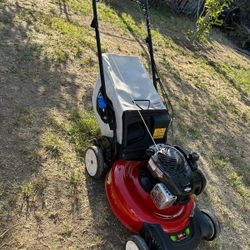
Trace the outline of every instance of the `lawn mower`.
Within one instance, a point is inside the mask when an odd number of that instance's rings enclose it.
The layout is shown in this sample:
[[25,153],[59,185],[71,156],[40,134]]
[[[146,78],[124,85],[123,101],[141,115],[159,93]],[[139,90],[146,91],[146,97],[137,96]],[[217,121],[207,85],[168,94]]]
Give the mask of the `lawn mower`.
[[87,173],[94,179],[100,179],[105,177],[105,189],[107,198],[113,212],[122,224],[135,234],[126,242],[126,250],[144,250],[148,249],[165,250],[187,250],[195,249],[202,240],[212,241],[219,235],[220,229],[218,220],[208,211],[199,209],[195,202],[195,195],[201,194],[206,185],[206,178],[198,166],[199,155],[195,152],[190,152],[180,146],[169,144],[167,139],[168,131],[171,125],[172,117],[168,108],[169,104],[165,89],[160,79],[155,62],[150,23],[148,1],[141,6],[145,16],[147,30],[148,34],[146,40],[149,52],[152,75],[152,80],[138,57],[114,54],[102,53],[98,21],[97,0],[93,0],[93,13],[94,17],[91,26],[95,29],[100,73],[93,91],[92,101],[95,114],[101,130],[101,137],[94,140],[93,145],[88,148],[85,153],[85,164]]

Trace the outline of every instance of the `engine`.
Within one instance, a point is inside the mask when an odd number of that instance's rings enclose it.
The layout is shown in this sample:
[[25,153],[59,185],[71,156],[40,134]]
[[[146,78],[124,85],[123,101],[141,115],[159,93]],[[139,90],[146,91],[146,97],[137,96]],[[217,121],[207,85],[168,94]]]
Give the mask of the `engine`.
[[164,209],[175,204],[183,204],[189,201],[190,198],[193,194],[198,195],[203,191],[206,185],[206,179],[204,175],[198,167],[197,161],[199,160],[199,156],[196,152],[190,153],[178,146],[174,146],[165,144],[159,144],[151,147],[147,151],[147,153],[150,157],[147,166],[147,172],[142,179],[142,183],[148,190],[156,206],[160,209]]

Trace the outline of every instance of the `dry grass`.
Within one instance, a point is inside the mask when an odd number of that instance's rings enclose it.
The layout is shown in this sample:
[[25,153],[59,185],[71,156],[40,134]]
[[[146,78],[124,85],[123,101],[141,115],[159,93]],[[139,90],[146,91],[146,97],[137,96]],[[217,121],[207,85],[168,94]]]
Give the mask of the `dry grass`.
[[[0,4],[0,169],[0,249],[122,249],[129,234],[112,215],[104,194],[103,183],[94,182],[86,175],[83,164],[83,152],[94,136],[100,133],[99,129],[91,111],[91,101],[92,87],[98,73],[98,66],[95,54],[95,44],[94,33],[89,26],[91,18],[91,0],[62,0],[52,1],[18,0],[4,0]],[[200,249],[240,249],[245,250],[249,248],[249,190],[250,178],[249,174],[250,112],[250,68],[249,57],[239,53],[223,35],[215,31],[210,42],[200,47],[190,46],[186,35],[193,25],[188,19],[174,16],[166,8],[152,10],[153,36],[156,46],[156,60],[175,109],[175,135],[170,137],[173,142],[182,144],[191,149],[199,151],[202,157],[200,165],[207,175],[209,182],[207,189],[198,199],[201,206],[214,211],[222,223],[223,230],[221,238],[215,242],[202,244]],[[138,8],[132,1],[102,1],[99,6],[104,50],[109,52],[138,55],[148,68],[144,42],[145,30],[142,17]]]

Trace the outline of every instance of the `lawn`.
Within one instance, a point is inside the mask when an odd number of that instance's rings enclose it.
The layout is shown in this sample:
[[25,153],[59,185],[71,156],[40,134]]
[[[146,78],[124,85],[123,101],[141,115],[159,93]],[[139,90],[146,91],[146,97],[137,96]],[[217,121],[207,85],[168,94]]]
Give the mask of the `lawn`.
[[[86,175],[83,158],[85,149],[100,132],[91,107],[92,90],[98,74],[98,68],[94,32],[90,27],[92,13],[90,0],[2,0],[0,4],[0,209],[0,249],[123,249],[126,241],[130,234],[113,215],[106,200],[103,182],[95,182]],[[249,249],[250,197],[249,189],[250,181],[250,58],[241,52],[219,30],[214,30],[206,43],[195,45],[190,44],[188,35],[195,25],[188,18],[177,16],[162,6],[151,10],[153,34],[156,62],[174,108],[174,134],[170,134],[170,142],[180,144],[188,148],[199,152],[201,156],[200,165],[207,177],[209,182],[205,192],[197,198],[200,206],[210,210],[217,215],[222,224],[222,235],[217,241],[210,243],[202,243],[199,250],[226,249],[233,250],[238,249],[245,250]],[[134,55],[138,55],[149,71],[147,49],[144,41],[146,32],[143,17],[137,4],[133,1],[106,0],[99,3],[103,48],[105,52]]]

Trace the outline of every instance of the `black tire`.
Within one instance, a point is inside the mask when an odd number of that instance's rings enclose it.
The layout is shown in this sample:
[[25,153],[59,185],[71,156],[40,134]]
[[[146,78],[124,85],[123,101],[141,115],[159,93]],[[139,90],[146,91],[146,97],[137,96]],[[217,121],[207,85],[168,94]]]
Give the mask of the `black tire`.
[[129,250],[134,249],[136,248],[131,248],[131,245],[133,245],[139,249],[137,250],[149,250],[149,249],[144,239],[141,237],[137,235],[133,235],[133,237],[132,235],[128,241],[127,240],[126,246],[126,250]]
[[97,146],[90,146],[85,152],[85,165],[88,175],[94,179],[99,180],[103,178],[105,173],[104,162],[103,154],[101,148]]
[[212,241],[216,239],[220,236],[221,232],[221,229],[219,221],[216,216],[209,211],[204,209],[202,210],[201,211],[206,218],[209,223],[210,224],[212,229],[213,229],[213,233],[211,237],[205,239],[208,241]]
[[160,225],[147,224],[145,223],[143,228],[141,232],[141,235],[145,240],[150,250],[168,250],[168,248],[166,244],[165,239],[166,236]]

